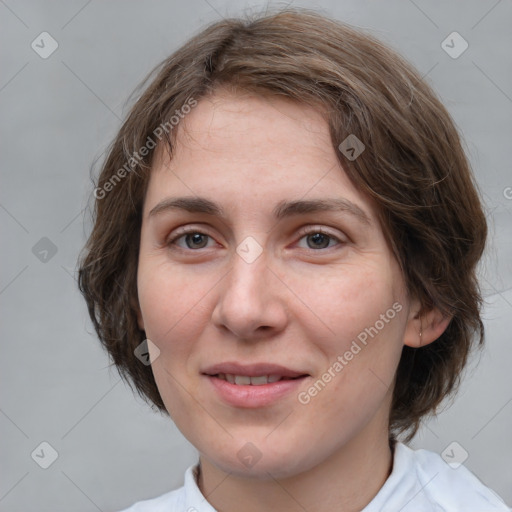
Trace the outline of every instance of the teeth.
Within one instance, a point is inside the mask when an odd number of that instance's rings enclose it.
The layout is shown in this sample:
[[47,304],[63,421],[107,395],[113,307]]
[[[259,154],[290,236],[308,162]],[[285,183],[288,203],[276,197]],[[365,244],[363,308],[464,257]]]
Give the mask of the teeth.
[[251,383],[251,378],[248,376],[240,376],[236,375],[234,378],[235,380],[235,384],[238,385],[250,385]]
[[250,379],[251,385],[259,385],[266,384],[268,383],[268,379],[266,375],[262,375],[264,376],[251,377]]
[[251,377],[247,376],[220,373],[216,376],[223,380],[225,380],[232,384],[241,385],[263,385],[276,382],[280,380],[288,380],[288,378],[277,375],[264,375]]

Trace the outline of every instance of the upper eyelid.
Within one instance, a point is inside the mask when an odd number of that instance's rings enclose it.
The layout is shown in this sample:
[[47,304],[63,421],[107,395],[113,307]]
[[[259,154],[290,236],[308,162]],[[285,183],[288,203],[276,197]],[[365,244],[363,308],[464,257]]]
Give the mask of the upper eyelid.
[[343,241],[341,236],[333,233],[328,229],[322,226],[317,226],[311,225],[303,228],[299,229],[298,234],[302,235],[300,237],[315,233],[320,233],[329,236],[338,240]]

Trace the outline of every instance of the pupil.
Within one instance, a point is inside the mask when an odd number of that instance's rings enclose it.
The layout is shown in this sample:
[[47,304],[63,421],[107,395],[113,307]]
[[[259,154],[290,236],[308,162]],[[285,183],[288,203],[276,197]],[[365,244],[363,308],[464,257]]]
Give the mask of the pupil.
[[199,248],[201,248],[205,246],[205,236],[202,234],[198,233],[194,233],[192,234],[188,234],[186,238],[187,244],[189,246],[194,246],[195,249],[199,244]]
[[[312,235],[310,235],[310,240],[312,240],[315,247],[316,248],[320,247],[323,248],[327,247],[329,243],[328,237],[325,235],[321,233],[316,233]],[[326,243],[321,243],[324,242]]]

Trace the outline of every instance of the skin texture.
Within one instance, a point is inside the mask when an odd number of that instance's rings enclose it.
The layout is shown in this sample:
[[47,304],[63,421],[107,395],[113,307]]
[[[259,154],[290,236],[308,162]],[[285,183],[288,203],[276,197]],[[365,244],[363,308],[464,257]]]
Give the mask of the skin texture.
[[[418,316],[419,304],[407,296],[401,272],[379,225],[374,205],[355,189],[338,162],[324,118],[315,109],[288,100],[218,91],[213,97],[202,99],[179,125],[177,148],[171,160],[161,148],[156,156],[144,204],[138,272],[139,326],[160,351],[151,367],[167,410],[185,437],[199,450],[201,465],[199,488],[216,509],[229,512],[244,502],[244,510],[361,510],[376,494],[390,473],[392,457],[388,442],[388,420],[394,376],[403,344],[414,346],[434,341],[449,323],[435,310]],[[253,409],[228,405],[220,399],[201,370],[214,363],[236,361],[245,364],[269,361],[310,375],[297,391],[305,391],[345,353],[359,334],[371,326],[396,303],[402,308],[306,405],[298,401],[296,391],[267,406]],[[321,199],[343,198],[358,206],[369,218],[368,224],[346,211],[307,213],[276,220],[271,211],[281,201]],[[149,211],[166,198],[201,196],[217,203],[225,210],[225,217],[172,209],[150,216]],[[264,250],[256,260],[248,264],[235,250],[250,235]],[[251,468],[242,464],[236,453],[250,441],[262,456]],[[205,236],[186,237],[177,230],[184,227]],[[320,229],[329,236],[315,235]]]

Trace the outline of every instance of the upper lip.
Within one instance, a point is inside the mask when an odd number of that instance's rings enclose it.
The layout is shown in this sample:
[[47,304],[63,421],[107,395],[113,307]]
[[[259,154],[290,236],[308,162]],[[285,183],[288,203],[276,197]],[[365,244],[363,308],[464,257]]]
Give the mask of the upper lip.
[[279,365],[264,363],[258,363],[245,365],[234,362],[225,362],[223,363],[215,364],[205,369],[202,373],[211,376],[219,374],[227,374],[253,377],[265,375],[276,375],[293,378],[308,375],[307,372],[296,371]]

